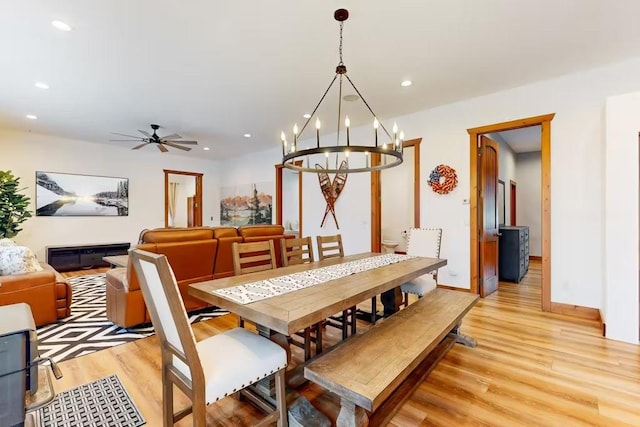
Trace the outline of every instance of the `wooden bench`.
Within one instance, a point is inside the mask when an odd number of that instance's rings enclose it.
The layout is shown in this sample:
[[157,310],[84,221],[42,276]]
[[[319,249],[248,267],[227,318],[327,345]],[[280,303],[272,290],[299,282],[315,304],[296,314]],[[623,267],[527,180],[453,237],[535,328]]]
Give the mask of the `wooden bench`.
[[464,341],[465,337],[456,335],[462,318],[475,304],[478,299],[477,295],[437,288],[403,310],[378,323],[365,333],[346,341],[333,350],[321,355],[304,368],[305,377],[340,397],[341,407],[337,420],[337,427],[368,424],[363,409],[370,413],[369,425],[381,425],[386,423],[446,352],[457,340]]

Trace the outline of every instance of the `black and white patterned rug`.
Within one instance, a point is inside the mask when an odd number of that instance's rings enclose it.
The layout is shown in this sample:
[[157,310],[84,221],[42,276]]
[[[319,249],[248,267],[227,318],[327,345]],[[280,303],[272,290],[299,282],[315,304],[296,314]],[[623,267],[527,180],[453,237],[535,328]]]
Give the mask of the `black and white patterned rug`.
[[36,425],[43,427],[137,427],[145,424],[146,422],[126,391],[116,375],[112,375],[58,394],[50,404],[38,410],[36,416]]
[[[42,356],[50,357],[57,362],[62,361],[153,335],[154,331],[152,326],[148,324],[143,326],[125,329],[115,325],[106,318],[106,291],[105,286],[106,280],[104,274],[73,277],[68,279],[73,289],[71,309],[71,316],[56,323],[43,326],[37,329],[39,344],[38,348]],[[212,307],[190,314],[189,321],[193,323],[227,314],[227,311]]]

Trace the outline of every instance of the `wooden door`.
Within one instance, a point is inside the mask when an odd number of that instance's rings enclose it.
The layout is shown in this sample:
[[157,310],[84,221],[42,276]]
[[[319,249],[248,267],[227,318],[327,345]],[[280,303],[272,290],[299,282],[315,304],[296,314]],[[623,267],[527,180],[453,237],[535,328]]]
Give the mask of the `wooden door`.
[[484,136],[480,136],[479,187],[478,207],[479,223],[479,252],[480,296],[485,297],[498,289],[498,237],[499,233],[498,224],[497,188],[498,184],[498,162],[499,148],[496,142]]
[[195,219],[196,207],[195,196],[190,196],[192,197],[187,197],[187,227],[195,227],[195,223],[196,223]]

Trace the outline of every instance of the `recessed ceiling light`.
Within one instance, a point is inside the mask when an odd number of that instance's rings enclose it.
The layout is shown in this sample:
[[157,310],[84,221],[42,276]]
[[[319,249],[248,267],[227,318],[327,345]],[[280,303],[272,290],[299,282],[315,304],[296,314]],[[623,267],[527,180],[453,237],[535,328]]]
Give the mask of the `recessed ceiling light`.
[[405,80],[401,82],[401,86],[406,87],[408,87],[412,85],[412,81],[410,80]]
[[203,147],[203,150],[208,151],[211,149],[208,147]]
[[49,85],[43,82],[37,82],[34,84],[37,88],[44,89],[49,89]]
[[307,113],[306,113],[302,116],[306,119],[309,119],[311,116],[311,114]]
[[69,25],[63,22],[58,20],[55,20],[51,22],[52,26],[61,31],[71,31],[72,29],[73,28]]
[[32,114],[27,114],[26,117],[27,118],[32,120],[36,120],[37,118],[37,116]]
[[249,133],[245,133],[243,136],[246,138],[251,138],[252,135]]

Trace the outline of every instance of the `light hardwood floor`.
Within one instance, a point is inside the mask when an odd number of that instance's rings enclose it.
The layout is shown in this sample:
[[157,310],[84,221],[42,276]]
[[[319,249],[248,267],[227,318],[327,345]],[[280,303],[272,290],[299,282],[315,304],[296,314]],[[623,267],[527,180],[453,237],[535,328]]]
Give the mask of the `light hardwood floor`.
[[[457,426],[461,425],[534,426],[628,425],[640,426],[640,346],[603,339],[599,322],[540,312],[540,263],[533,261],[528,274],[520,284],[501,283],[497,292],[477,304],[464,319],[462,330],[479,341],[476,349],[455,345],[394,417],[389,426]],[[161,407],[160,354],[155,336],[60,363],[65,378],[55,383],[56,391],[62,391],[113,373],[117,374],[146,419],[148,426],[161,426]],[[250,426],[262,417],[261,413],[248,404],[229,397],[208,408],[208,426]],[[195,325],[194,329],[197,339],[235,327],[236,319],[233,314]],[[313,402],[322,390],[311,384],[301,391]],[[176,406],[185,405],[187,401],[176,391]],[[179,426],[191,425],[188,416]],[[301,356],[294,347],[295,359]]]

